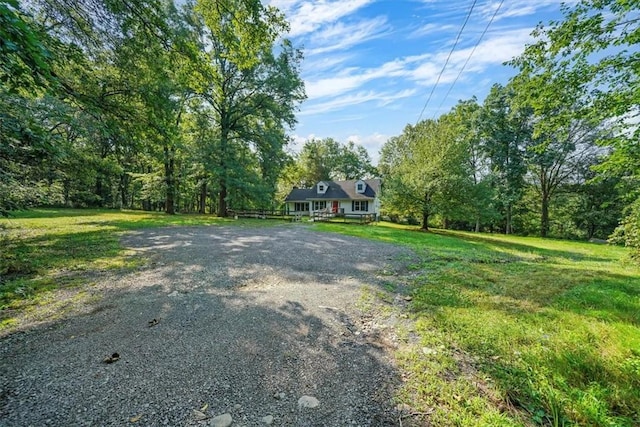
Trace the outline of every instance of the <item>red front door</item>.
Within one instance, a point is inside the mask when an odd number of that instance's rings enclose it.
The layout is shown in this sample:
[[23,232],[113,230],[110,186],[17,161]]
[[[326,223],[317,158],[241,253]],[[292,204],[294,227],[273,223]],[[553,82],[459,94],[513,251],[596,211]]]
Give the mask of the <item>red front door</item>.
[[332,213],[337,213],[338,211],[339,206],[339,202],[337,201],[333,201],[332,209]]

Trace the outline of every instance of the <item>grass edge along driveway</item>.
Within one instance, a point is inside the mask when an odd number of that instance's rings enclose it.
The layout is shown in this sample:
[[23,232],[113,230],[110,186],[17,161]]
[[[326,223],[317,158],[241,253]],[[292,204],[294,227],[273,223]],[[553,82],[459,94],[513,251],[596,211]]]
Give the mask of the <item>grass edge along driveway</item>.
[[411,310],[420,342],[399,352],[398,359],[407,376],[401,398],[433,425],[553,425],[640,426],[640,269],[629,262],[625,248],[587,243],[535,238],[445,231],[419,232],[414,228],[383,224],[379,226],[361,227],[318,224],[319,229],[408,245],[419,255],[420,261],[412,266],[413,273],[407,278],[412,292]]

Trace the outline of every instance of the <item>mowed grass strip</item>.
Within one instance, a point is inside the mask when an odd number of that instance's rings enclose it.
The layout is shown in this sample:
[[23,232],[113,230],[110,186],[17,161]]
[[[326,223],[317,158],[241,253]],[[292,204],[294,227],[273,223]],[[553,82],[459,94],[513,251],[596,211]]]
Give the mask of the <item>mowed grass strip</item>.
[[421,260],[411,267],[412,308],[420,343],[399,352],[398,359],[406,373],[406,380],[399,399],[413,408],[413,417],[439,426],[470,425],[498,426],[529,425],[640,426],[640,269],[628,260],[628,252],[621,247],[548,239],[443,231],[424,233],[412,228],[382,223],[374,226],[348,226],[333,224],[316,224],[318,229],[411,246]]
[[142,260],[130,256],[119,242],[122,233],[131,230],[151,227],[230,224],[243,225],[268,225],[275,222],[258,220],[234,220],[218,218],[211,215],[169,215],[153,212],[83,209],[36,209],[14,213],[10,218],[0,219],[0,330],[15,324],[15,318],[19,313],[45,305],[55,304],[53,294],[60,289],[85,285],[90,279],[87,273],[102,270],[124,269],[139,266]]

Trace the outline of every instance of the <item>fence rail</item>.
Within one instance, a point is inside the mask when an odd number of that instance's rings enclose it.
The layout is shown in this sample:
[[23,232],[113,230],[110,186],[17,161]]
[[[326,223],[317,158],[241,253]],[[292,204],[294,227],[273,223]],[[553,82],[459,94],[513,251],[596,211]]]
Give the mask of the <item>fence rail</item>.
[[[311,221],[328,222],[330,221],[335,222],[354,223],[367,224],[376,220],[376,214],[372,213],[338,213],[327,211],[314,211],[310,217]],[[275,219],[295,221],[300,221],[306,216],[299,212],[289,212],[285,210],[228,210],[230,216],[237,218]]]
[[285,210],[228,210],[229,215],[234,217],[241,218],[248,218],[271,219],[290,219],[295,215],[287,213]]
[[338,222],[367,224],[376,220],[376,214],[372,213],[335,213],[323,211],[314,212],[312,217],[313,221]]

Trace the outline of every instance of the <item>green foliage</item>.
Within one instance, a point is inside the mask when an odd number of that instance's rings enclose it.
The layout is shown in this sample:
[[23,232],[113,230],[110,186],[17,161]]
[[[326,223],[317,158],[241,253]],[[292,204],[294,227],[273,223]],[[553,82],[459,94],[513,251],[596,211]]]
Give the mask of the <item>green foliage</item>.
[[[534,33],[537,41],[511,62],[521,71],[514,81],[518,87],[518,96],[532,107],[541,119],[536,122],[534,136],[541,139],[541,154],[551,139],[566,148],[566,143],[576,144],[575,135],[582,133],[613,149],[612,154],[596,169],[605,176],[617,175],[625,177],[627,181],[637,182],[638,170],[637,142],[640,130],[637,125],[638,109],[640,98],[640,75],[637,65],[640,55],[636,48],[640,35],[637,15],[638,1],[598,0],[582,0],[571,6],[564,6],[564,20],[550,23],[547,27],[540,25]],[[593,133],[588,130],[599,126],[605,126],[606,132]],[[556,146],[551,152],[558,153],[564,151]],[[543,217],[542,232],[546,231]],[[633,191],[631,201],[638,195]]]
[[296,155],[289,169],[281,176],[289,190],[294,186],[305,188],[310,188],[318,182],[324,180],[347,180],[371,178],[377,175],[376,169],[372,166],[370,157],[365,148],[350,141],[343,144],[331,138],[313,139],[305,141],[300,153]]
[[226,216],[228,203],[244,205],[248,201],[263,205],[266,199],[273,199],[278,175],[286,160],[284,149],[286,142],[285,129],[295,123],[294,111],[298,103],[305,98],[303,82],[299,76],[301,53],[285,38],[277,47],[276,40],[283,35],[287,25],[280,13],[256,0],[240,0],[218,1],[200,0],[195,9],[199,17],[198,32],[206,35],[204,50],[209,63],[201,72],[202,86],[198,94],[204,101],[218,136],[215,167],[215,182],[218,189],[218,215]]
[[44,85],[53,80],[52,71],[49,64],[50,54],[42,41],[44,37],[43,32],[34,24],[33,19],[24,12],[17,0],[1,0],[0,5],[0,82],[5,86],[13,90],[30,89]]
[[512,230],[512,220],[514,207],[521,199],[525,182],[524,177],[526,172],[525,153],[526,142],[530,139],[529,118],[525,112],[512,108],[513,88],[494,85],[484,102],[478,121],[478,125],[482,140],[482,151],[489,162],[490,174],[489,179],[494,190],[495,201],[504,221],[503,228],[506,234],[510,234]]
[[636,260],[640,260],[640,198],[627,207],[626,215],[611,237],[611,240],[616,243],[623,244],[632,250],[631,256]]
[[[305,95],[299,74],[300,52],[281,36],[288,25],[277,10],[252,0],[190,2],[177,8],[172,1],[76,0],[64,2],[38,0],[24,5],[11,1],[0,2],[0,59],[0,211],[42,204],[89,206],[161,208],[168,212],[211,209],[211,199],[265,206],[272,203],[279,173],[285,162],[286,127],[295,124],[294,108]],[[39,189],[47,185],[56,191],[46,195]]]
[[251,69],[260,64],[262,55],[267,55],[271,54],[275,41],[288,30],[288,26],[282,14],[275,7],[265,7],[260,1],[252,0],[197,0],[195,11],[201,15],[211,34],[211,38],[222,48],[219,52],[221,59],[235,65],[240,69]]
[[468,209],[464,202],[472,190],[469,155],[470,157],[469,141],[465,136],[465,122],[453,111],[436,121],[430,120],[423,121],[414,126],[408,125],[400,136],[391,138],[383,147],[381,151],[380,169],[385,183],[383,199],[387,212],[416,216],[422,219],[422,227],[428,229],[429,219],[438,213],[446,220],[454,220],[468,215]]
[[412,228],[382,223],[376,226],[358,227],[316,223],[313,228],[405,245],[413,249],[418,259],[413,262],[410,285],[417,343],[400,349],[398,359],[406,374],[400,399],[418,412],[429,413],[429,422],[440,425],[556,425],[633,426],[640,420],[640,352],[640,269],[624,262],[629,250],[620,247],[535,238],[443,231],[424,233]]

